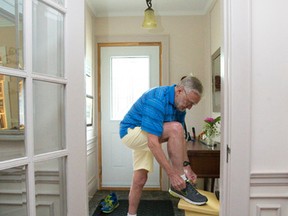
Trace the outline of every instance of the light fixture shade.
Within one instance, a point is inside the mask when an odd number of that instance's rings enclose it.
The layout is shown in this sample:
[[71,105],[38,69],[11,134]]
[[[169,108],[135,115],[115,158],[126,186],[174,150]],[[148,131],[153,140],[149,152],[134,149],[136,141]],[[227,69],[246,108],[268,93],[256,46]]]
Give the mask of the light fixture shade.
[[144,20],[142,26],[142,27],[150,29],[152,28],[156,28],[157,27],[157,23],[154,15],[154,10],[151,8],[147,8],[144,13]]

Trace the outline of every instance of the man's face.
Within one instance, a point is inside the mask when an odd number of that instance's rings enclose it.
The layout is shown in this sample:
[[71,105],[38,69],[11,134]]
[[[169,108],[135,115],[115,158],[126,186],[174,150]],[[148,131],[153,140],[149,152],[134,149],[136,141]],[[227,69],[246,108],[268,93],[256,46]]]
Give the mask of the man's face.
[[196,93],[192,91],[193,92],[186,93],[185,89],[182,87],[176,91],[175,100],[175,104],[177,109],[181,111],[185,111],[186,109],[190,109],[189,110],[200,101],[201,97]]

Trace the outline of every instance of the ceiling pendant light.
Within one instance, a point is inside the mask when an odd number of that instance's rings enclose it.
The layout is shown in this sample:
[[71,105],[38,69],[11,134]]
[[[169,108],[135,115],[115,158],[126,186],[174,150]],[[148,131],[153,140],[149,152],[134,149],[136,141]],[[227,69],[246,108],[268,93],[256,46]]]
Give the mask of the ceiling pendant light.
[[150,29],[155,28],[157,27],[157,23],[154,15],[154,10],[152,9],[152,5],[151,0],[146,0],[146,3],[148,7],[145,11],[144,14],[144,20],[142,26],[144,28]]

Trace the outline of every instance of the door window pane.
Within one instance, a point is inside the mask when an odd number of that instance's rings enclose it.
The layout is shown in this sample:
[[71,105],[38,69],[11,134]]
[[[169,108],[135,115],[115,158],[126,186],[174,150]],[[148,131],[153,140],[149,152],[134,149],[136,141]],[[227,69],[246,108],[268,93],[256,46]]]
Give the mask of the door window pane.
[[8,160],[25,156],[24,128],[24,79],[18,77],[3,75],[0,74],[0,150],[0,161]]
[[23,0],[14,1],[16,0],[1,0],[0,3],[0,66],[8,67],[11,68],[22,69],[24,65],[23,62]]
[[145,57],[112,57],[111,62],[111,120],[122,120],[124,116],[133,104],[143,93],[149,89],[149,56]]
[[34,146],[35,154],[39,154],[62,149],[64,148],[64,131],[65,133],[64,124],[64,86],[60,84],[49,83],[40,81],[34,81],[33,85],[34,99]]
[[66,200],[66,180],[65,176],[66,176],[65,162],[64,158],[55,159],[41,162],[35,163],[35,183],[36,215],[39,216],[62,216],[66,215],[66,205],[67,207]]
[[62,77],[64,73],[64,50],[63,52],[64,45],[63,39],[64,32],[64,15],[53,8],[39,1],[35,0],[33,2],[33,72],[38,73],[59,77]]
[[5,215],[9,216],[16,215],[27,216],[27,199],[26,176],[26,169],[25,165],[20,167],[16,167],[0,171],[0,215]]

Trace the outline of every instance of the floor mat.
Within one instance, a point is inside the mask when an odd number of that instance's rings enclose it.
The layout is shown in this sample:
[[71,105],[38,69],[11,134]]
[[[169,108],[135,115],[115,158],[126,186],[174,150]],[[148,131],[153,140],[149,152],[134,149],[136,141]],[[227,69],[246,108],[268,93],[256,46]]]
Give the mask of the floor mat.
[[[173,205],[172,201],[170,200],[141,200],[140,203],[137,214],[137,216],[174,216]],[[93,216],[105,216],[103,215],[110,216],[127,216],[128,208],[128,200],[119,200],[119,206],[112,213],[108,214],[102,213],[100,209],[98,207],[94,212]]]

